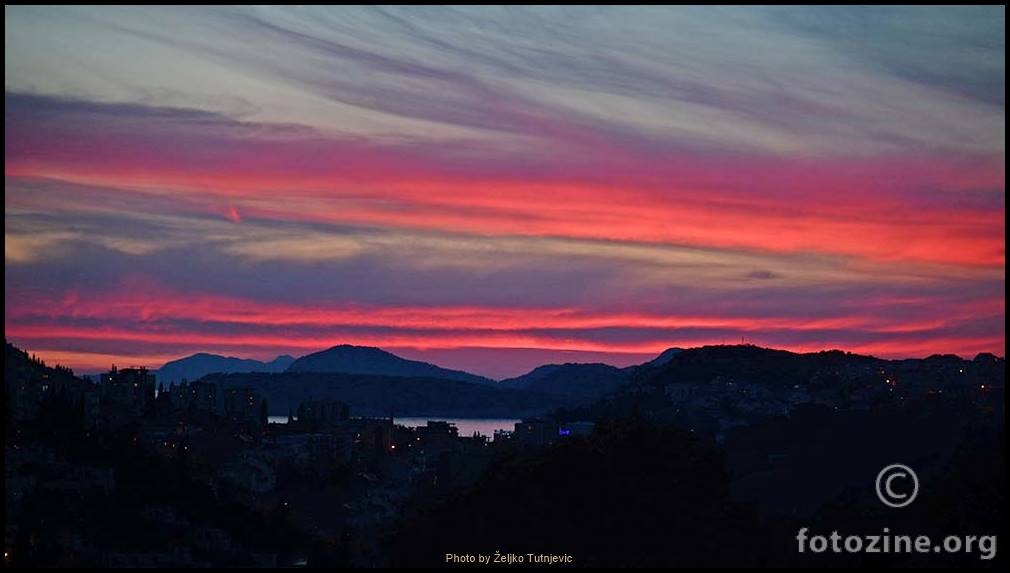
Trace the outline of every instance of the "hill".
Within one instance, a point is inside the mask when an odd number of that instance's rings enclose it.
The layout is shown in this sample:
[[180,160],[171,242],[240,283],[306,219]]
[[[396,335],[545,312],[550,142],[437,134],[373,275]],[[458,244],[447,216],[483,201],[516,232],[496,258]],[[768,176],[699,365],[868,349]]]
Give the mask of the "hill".
[[481,384],[493,384],[490,379],[462,371],[446,369],[429,363],[405,359],[378,348],[348,345],[339,345],[322,351],[306,355],[296,360],[287,368],[288,372],[296,373],[309,372],[354,374],[384,376],[433,378]]
[[347,403],[354,416],[390,416],[501,417],[521,417],[546,413],[562,403],[555,397],[518,390],[499,389],[486,385],[435,378],[352,374],[303,372],[249,373],[213,374],[204,377],[203,381],[215,383],[222,387],[248,386],[267,398],[271,415],[286,415],[303,401],[314,399],[335,399]]
[[587,403],[600,398],[616,390],[629,380],[629,371],[608,365],[597,363],[585,364],[570,363],[561,365],[555,364],[541,366],[522,376],[504,380],[499,383],[502,388],[518,389],[568,398],[570,403]]
[[287,355],[280,356],[268,362],[204,353],[199,353],[168,362],[155,372],[158,382],[166,384],[173,382],[179,383],[183,378],[192,381],[212,373],[261,372],[282,372],[296,360],[292,357]]

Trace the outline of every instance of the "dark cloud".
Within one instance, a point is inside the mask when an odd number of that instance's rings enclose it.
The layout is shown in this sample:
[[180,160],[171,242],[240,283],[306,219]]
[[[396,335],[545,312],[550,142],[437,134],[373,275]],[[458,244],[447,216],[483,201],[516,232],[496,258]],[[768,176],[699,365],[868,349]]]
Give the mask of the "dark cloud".
[[782,275],[769,270],[755,270],[747,273],[747,278],[762,280],[769,280],[774,279],[781,278]]

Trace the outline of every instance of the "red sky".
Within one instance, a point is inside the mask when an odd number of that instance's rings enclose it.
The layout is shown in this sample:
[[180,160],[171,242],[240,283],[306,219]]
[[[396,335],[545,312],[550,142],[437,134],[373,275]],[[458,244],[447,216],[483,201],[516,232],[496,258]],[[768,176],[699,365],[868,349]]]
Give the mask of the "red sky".
[[715,10],[582,9],[563,15],[546,9],[409,12],[413,27],[372,9],[227,10],[187,8],[22,10],[8,10],[5,122],[5,336],[44,358],[88,372],[126,363],[152,366],[199,350],[266,359],[281,353],[301,354],[338,344],[365,344],[495,377],[514,375],[546,361],[604,361],[624,365],[648,359],[668,347],[741,341],[797,350],[841,349],[892,357],[1005,351],[1005,174],[1002,10],[932,8],[880,10],[858,41],[835,34],[835,24],[872,8]]

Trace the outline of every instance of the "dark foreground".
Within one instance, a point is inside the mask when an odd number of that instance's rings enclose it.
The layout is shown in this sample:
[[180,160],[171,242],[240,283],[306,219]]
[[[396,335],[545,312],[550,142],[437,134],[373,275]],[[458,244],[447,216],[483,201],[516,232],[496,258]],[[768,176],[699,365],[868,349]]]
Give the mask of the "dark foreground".
[[[892,399],[892,389],[868,402],[823,400],[814,392],[782,413],[743,408],[754,400],[733,400],[721,377],[686,402],[683,391],[655,382],[670,369],[588,408],[531,421],[495,441],[459,435],[450,427],[402,428],[387,420],[350,417],[335,404],[306,403],[295,423],[264,424],[257,409],[214,416],[166,392],[132,414],[98,400],[67,371],[49,368],[8,346],[5,376],[45,388],[30,416],[15,395],[5,394],[5,564],[18,567],[167,566],[341,567],[516,566],[632,567],[725,566],[894,567],[917,566],[1000,567],[1005,561],[992,540],[1006,525],[1003,394],[979,393],[980,385],[1002,388],[1002,359],[966,373],[965,365],[947,361],[936,369],[971,377],[971,391],[956,392],[961,378]],[[914,468],[920,484],[915,502],[898,510],[882,504],[873,487],[878,471],[895,462]],[[958,535],[960,551],[846,551],[846,537],[881,537],[942,540]],[[681,380],[706,378],[690,356],[676,365]],[[754,350],[744,350],[741,369],[771,376],[767,363],[755,370]],[[841,537],[840,551],[830,544],[833,531]],[[829,544],[818,551],[818,535]],[[962,541],[974,537],[970,552]]]

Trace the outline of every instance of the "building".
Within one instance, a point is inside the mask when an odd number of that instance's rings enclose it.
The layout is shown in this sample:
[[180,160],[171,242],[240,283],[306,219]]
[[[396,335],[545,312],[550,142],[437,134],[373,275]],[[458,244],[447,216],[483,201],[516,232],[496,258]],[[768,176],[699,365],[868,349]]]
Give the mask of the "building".
[[267,407],[266,402],[258,392],[247,386],[225,388],[223,395],[223,410],[226,417],[234,423],[243,424],[249,424],[257,426],[265,426],[267,422]]
[[416,428],[417,437],[419,437],[422,444],[434,444],[440,442],[445,442],[454,443],[459,436],[458,429],[454,424],[444,421],[434,421],[428,420],[425,426],[420,426]]
[[315,468],[323,468],[335,465],[348,464],[352,458],[352,449],[353,443],[352,432],[348,429],[321,433],[309,434],[307,446],[310,464]]
[[123,408],[136,415],[144,413],[148,406],[154,403],[156,388],[155,375],[143,367],[118,369],[114,365],[111,370],[101,376],[101,387],[102,399],[116,407]]
[[529,446],[547,446],[553,444],[559,436],[559,428],[557,422],[553,420],[545,418],[533,418],[524,420],[515,424],[515,428],[512,434],[512,440],[522,445]]
[[379,455],[391,452],[395,450],[392,438],[394,425],[392,418],[355,418],[352,422],[355,430],[354,439],[355,445],[359,447],[362,453]]
[[187,408],[196,412],[208,414],[213,414],[218,412],[217,384],[198,381],[189,384],[185,389],[185,394],[184,401]]
[[297,413],[297,422],[299,426],[304,428],[319,429],[341,425],[349,420],[349,407],[346,403],[335,400],[311,400],[300,403]]
[[84,388],[82,395],[82,418],[85,429],[94,429],[100,424],[101,416],[101,399],[99,387],[92,384],[90,384]]
[[591,435],[595,426],[594,422],[582,421],[577,421],[564,424],[560,426],[558,431],[559,437],[573,437],[571,436],[587,437]]

